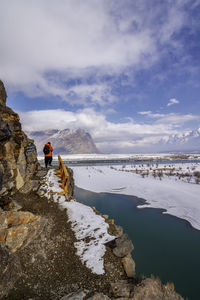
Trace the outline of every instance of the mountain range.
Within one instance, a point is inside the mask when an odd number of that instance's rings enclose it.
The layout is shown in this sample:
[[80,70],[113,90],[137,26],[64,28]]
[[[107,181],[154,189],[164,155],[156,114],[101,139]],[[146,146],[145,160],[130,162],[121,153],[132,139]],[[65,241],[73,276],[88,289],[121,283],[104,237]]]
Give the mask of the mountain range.
[[54,149],[54,154],[79,154],[96,153],[100,153],[96,146],[90,134],[85,131],[86,130],[81,129],[77,129],[71,130],[73,129],[55,130],[37,131],[30,131],[26,133],[30,138],[34,140],[36,145],[37,149],[39,155],[43,154],[43,148],[45,143],[50,142]]
[[[54,154],[79,154],[100,153],[93,140],[90,134],[84,130],[79,128],[79,129],[50,130],[40,131],[31,131],[27,132],[28,136],[35,141],[37,149],[39,155],[43,154],[42,150],[44,146],[44,144],[50,141],[54,149]],[[174,134],[163,138],[149,148],[150,152],[188,152],[193,153],[200,152],[200,127],[195,130],[189,131],[179,134]]]
[[171,151],[190,152],[200,152],[200,128],[198,128],[198,129],[190,131],[185,132],[181,134],[177,134],[171,135],[160,140],[157,146],[163,150]]

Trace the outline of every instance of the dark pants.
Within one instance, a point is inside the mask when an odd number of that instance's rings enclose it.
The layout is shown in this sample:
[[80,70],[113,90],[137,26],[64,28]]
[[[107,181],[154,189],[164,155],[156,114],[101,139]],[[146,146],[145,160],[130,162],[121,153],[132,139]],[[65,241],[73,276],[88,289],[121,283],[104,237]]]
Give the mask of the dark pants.
[[45,163],[46,169],[49,164],[51,167],[52,157],[52,156],[46,156],[45,159]]

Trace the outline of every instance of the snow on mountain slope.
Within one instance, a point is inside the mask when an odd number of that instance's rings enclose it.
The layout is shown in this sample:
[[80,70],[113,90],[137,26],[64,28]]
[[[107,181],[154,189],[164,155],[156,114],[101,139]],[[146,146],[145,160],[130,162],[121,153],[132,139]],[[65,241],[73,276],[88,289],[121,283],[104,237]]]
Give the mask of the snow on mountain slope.
[[33,139],[34,139],[35,143],[37,147],[38,154],[42,154],[42,151],[44,144],[50,141],[54,149],[54,154],[66,154],[89,153],[99,153],[99,152],[92,138],[89,133],[86,132],[82,129],[66,129],[62,130],[52,130],[42,131],[28,132],[29,137]]
[[199,150],[200,146],[200,128],[197,129],[192,131],[187,131],[181,134],[170,135],[169,137],[164,137],[164,138],[160,140],[157,146],[167,151],[187,151],[192,152],[190,151],[195,151]]

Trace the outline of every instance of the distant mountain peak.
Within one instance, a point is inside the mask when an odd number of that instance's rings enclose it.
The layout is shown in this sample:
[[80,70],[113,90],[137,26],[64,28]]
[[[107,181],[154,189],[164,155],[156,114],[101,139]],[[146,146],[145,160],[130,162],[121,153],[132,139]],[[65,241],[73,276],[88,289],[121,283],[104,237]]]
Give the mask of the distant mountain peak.
[[170,135],[169,137],[165,137],[160,140],[158,144],[159,144],[158,147],[160,146],[164,149],[169,150],[175,151],[173,150],[180,151],[189,151],[189,152],[198,150],[199,152],[200,148],[200,127],[195,130],[187,131],[186,131],[182,133]]
[[54,149],[54,154],[75,154],[100,153],[96,146],[90,134],[81,128],[73,129],[65,128],[67,129],[59,130],[56,129],[54,130],[34,131],[30,132],[29,130],[28,135],[34,140],[38,150],[38,154],[42,154],[42,150],[45,143],[49,141],[51,142]]

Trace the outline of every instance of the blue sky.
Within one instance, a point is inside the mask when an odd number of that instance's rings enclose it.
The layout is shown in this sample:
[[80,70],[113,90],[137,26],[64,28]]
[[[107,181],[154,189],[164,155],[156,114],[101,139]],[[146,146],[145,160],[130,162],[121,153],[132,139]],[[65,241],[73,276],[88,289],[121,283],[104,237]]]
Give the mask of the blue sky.
[[8,95],[8,105],[18,112],[25,130],[34,130],[74,128],[82,128],[90,132],[101,152],[138,152],[151,151],[160,140],[174,134],[180,134],[200,127],[200,67],[200,0],[85,0],[63,0],[59,1],[47,0],[12,0],[14,1],[0,0],[0,78],[4,81]]

